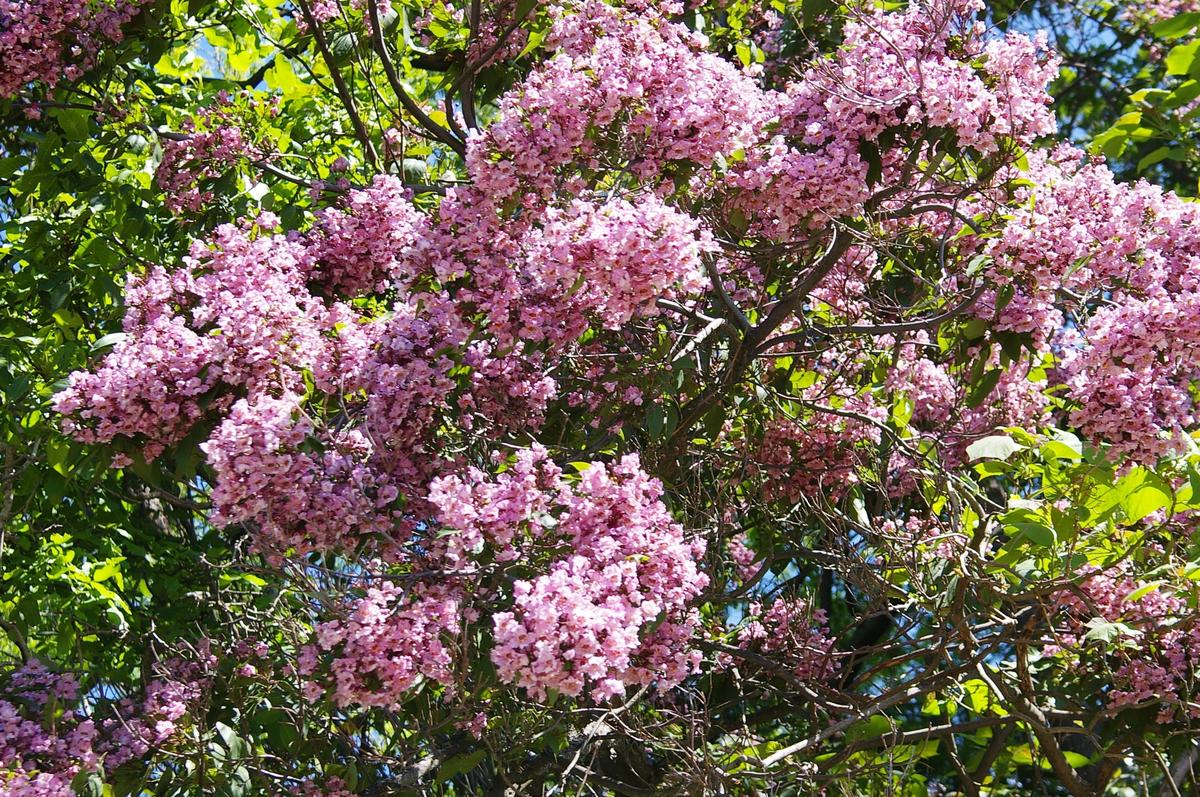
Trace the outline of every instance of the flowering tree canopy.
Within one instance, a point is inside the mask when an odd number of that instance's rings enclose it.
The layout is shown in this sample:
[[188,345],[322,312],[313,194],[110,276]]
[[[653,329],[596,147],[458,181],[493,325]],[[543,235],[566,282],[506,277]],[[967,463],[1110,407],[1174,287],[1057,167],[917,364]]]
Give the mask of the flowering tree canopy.
[[1200,4],[1061,3],[540,0],[0,0],[0,258],[0,430],[0,795],[708,794],[1182,795],[1200,789],[1200,537],[1200,206],[1192,201],[1200,75]]

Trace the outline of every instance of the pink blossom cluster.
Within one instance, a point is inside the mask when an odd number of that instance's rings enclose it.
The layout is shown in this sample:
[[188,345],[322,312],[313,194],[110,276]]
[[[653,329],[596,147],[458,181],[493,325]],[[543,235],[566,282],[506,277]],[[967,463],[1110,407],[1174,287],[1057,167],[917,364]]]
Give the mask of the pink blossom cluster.
[[79,696],[80,691],[77,679],[71,673],[58,673],[51,670],[39,659],[32,659],[22,664],[9,675],[6,686],[6,691],[9,696],[27,702],[40,710],[53,700],[58,705],[71,705]]
[[[988,245],[997,267],[997,278],[1011,282],[1017,293],[999,314],[1000,328],[1032,333],[1044,347],[1050,338],[1061,364],[1060,377],[1077,405],[1070,421],[1092,440],[1110,443],[1114,454],[1147,463],[1180,446],[1182,434],[1194,424],[1190,385],[1200,372],[1194,320],[1200,276],[1200,213],[1194,205],[1147,183],[1119,184],[1104,165],[1084,162],[1082,153],[1067,146],[1048,154],[1031,154],[1028,178],[1032,185],[1018,192],[1012,218]],[[1061,306],[1071,312],[1073,323],[1063,330]]]
[[[324,25],[338,18],[341,12],[341,6],[338,0],[315,0],[309,6],[309,12],[315,22],[319,25]],[[307,15],[297,12],[296,19],[296,28],[301,33],[308,32],[309,24]]]
[[764,488],[766,497],[771,500],[797,501],[802,497],[816,498],[826,496],[835,500],[860,481],[859,469],[870,459],[871,448],[879,444],[881,432],[876,424],[886,421],[886,411],[875,405],[869,396],[853,396],[846,402],[846,412],[859,414],[861,418],[820,414],[799,418],[781,414],[771,420],[753,457],[755,468],[765,480]]
[[450,352],[465,348],[471,329],[458,314],[454,305],[444,297],[429,296],[420,304],[412,301],[395,306],[392,317],[382,322],[377,342],[363,368],[364,380],[368,387],[363,419],[372,436],[383,443],[378,455],[386,471],[405,484],[422,485],[437,471],[439,459],[431,433],[442,412],[450,407],[449,401],[457,382],[450,374],[457,364]]
[[307,254],[297,242],[276,235],[253,238],[231,224],[217,229],[211,244],[197,241],[181,270],[170,272],[158,266],[126,286],[125,334],[97,371],[72,373],[68,388],[56,397],[56,409],[65,416],[64,428],[81,440],[105,442],[121,437],[133,442],[151,459],[186,435],[207,410],[227,408],[233,387],[248,389],[281,383],[296,386],[300,375],[287,366],[304,365],[321,346],[320,322],[327,317],[323,306],[303,289],[309,265]]
[[761,568],[761,564],[757,561],[758,555],[750,544],[747,536],[744,532],[731,536],[726,545],[728,558],[732,561],[735,571],[740,579],[745,582],[753,578]]
[[1167,723],[1181,713],[1192,719],[1200,718],[1200,711],[1193,700],[1197,667],[1200,663],[1200,625],[1185,596],[1137,578],[1130,563],[1124,562],[1103,571],[1090,565],[1077,590],[1069,589],[1056,594],[1054,616],[1060,626],[1056,631],[1054,643],[1046,647],[1046,653],[1077,651],[1085,645],[1085,635],[1096,622],[1119,624],[1120,634],[1132,636],[1117,639],[1130,646],[1128,650],[1119,645],[1110,652],[1124,662],[1114,670],[1114,683],[1106,698],[1111,709],[1158,705],[1158,722]]
[[1171,296],[1163,295],[1145,299],[1124,298],[1118,306],[1102,308],[1092,317],[1082,335],[1085,342],[1078,348],[1069,349],[1064,360],[1068,387],[1081,404],[1071,415],[1072,424],[1085,431],[1091,439],[1108,443],[1114,453],[1128,455],[1132,460],[1152,463],[1158,456],[1183,449],[1185,435],[1195,424],[1196,414],[1191,385],[1200,372],[1200,328],[1197,324],[1197,314],[1200,310],[1200,293],[1190,291]]
[[919,514],[911,514],[902,520],[888,519],[881,522],[878,531],[887,546],[899,551],[916,551],[918,546],[931,552],[939,560],[955,560],[959,558],[968,541],[964,535],[950,530],[936,517],[923,516]]
[[329,550],[344,540],[389,531],[388,514],[382,510],[396,498],[399,490],[370,467],[372,443],[358,430],[319,432],[305,416],[300,397],[291,394],[277,399],[261,393],[252,401],[241,399],[235,403],[222,423],[201,447],[217,478],[211,497],[214,509],[210,520],[221,526],[254,520],[260,545],[272,550]]
[[339,778],[328,778],[323,785],[312,781],[305,781],[283,792],[277,793],[274,797],[353,797],[353,793],[347,789],[346,782]]
[[178,723],[193,710],[201,690],[201,681],[180,679],[194,673],[186,667],[168,678],[151,680],[140,699],[125,698],[103,708],[108,718],[98,718],[99,708],[85,715],[77,705],[81,696],[78,682],[72,675],[52,672],[38,660],[30,660],[14,670],[0,686],[0,793],[14,797],[68,797],[75,793],[72,782],[80,773],[95,772],[102,766],[110,770],[172,742],[180,727]]
[[[414,566],[426,576],[381,578],[341,616],[318,626],[315,643],[304,650],[299,666],[311,699],[322,695],[322,684],[330,683],[335,703],[397,706],[417,684],[427,680],[455,689],[456,658],[466,626],[479,620],[488,606],[494,626],[491,655],[501,679],[525,689],[534,699],[545,700],[553,692],[603,701],[623,694],[627,686],[655,684],[662,690],[679,683],[698,666],[699,654],[688,646],[697,618],[688,605],[708,583],[697,567],[705,545],[689,540],[661,503],[662,486],[642,471],[635,456],[626,456],[611,467],[593,462],[577,480],[568,480],[540,447],[520,451],[509,468],[494,477],[477,469],[433,479],[428,500],[435,517],[413,543]],[[501,587],[486,578],[490,566],[533,565],[542,573]]]
[[479,470],[435,480],[431,498],[448,533],[443,536],[443,556],[454,564],[486,550],[495,561],[527,561],[534,549],[549,553],[565,549],[567,555],[552,558],[546,574],[513,585],[513,611],[495,613],[495,647],[491,655],[503,678],[527,689],[535,698],[544,699],[550,690],[575,697],[587,689],[596,700],[623,695],[626,685],[655,683],[664,688],[680,682],[698,662],[698,654],[685,648],[696,618],[686,606],[708,582],[695,566],[704,549],[700,542],[688,542],[661,502],[662,486],[642,471],[635,456],[627,456],[611,467],[592,463],[575,484],[566,480],[540,447],[521,452],[513,467],[492,480]]
[[[1032,292],[1031,299],[1043,301],[1061,287],[1086,290],[1105,280],[1144,290],[1162,281],[1174,281],[1187,263],[1172,263],[1167,255],[1195,240],[1195,234],[1183,229],[1196,218],[1196,211],[1165,192],[1144,182],[1127,185],[1117,183],[1108,168],[1099,163],[1087,162],[1081,151],[1065,145],[1048,152],[1030,152],[1027,172],[1013,171],[1012,178],[1026,178],[1026,186],[1018,189],[1012,200],[1013,218],[988,245],[988,252],[995,258],[997,277],[1011,279]],[[1141,254],[1149,255],[1148,262],[1141,263]]]
[[[453,192],[441,203],[431,234],[423,239],[416,255],[422,273],[455,286],[454,304],[463,309],[477,308],[487,334],[477,337],[481,345],[490,340],[497,349],[508,350],[535,365],[544,352],[559,354],[576,343],[600,311],[605,315],[644,315],[658,312],[651,302],[640,300],[641,287],[632,283],[635,278],[651,280],[657,285],[668,285],[672,277],[694,286],[700,253],[707,250],[707,233],[690,218],[648,197],[634,200],[610,199],[603,203],[577,202],[565,210],[532,205],[510,218],[495,205],[496,198],[473,187]],[[588,221],[614,229],[614,219],[630,223],[620,231],[633,256],[626,259],[614,257],[611,247],[586,231]],[[679,249],[678,253],[659,243],[661,239],[672,240]],[[524,394],[545,393],[545,386],[520,391]]]
[[808,681],[825,681],[837,672],[838,654],[835,649],[835,640],[828,634],[826,613],[820,609],[814,609],[803,599],[782,597],[774,600],[765,608],[759,603],[751,603],[747,610],[748,622],[738,631],[738,640],[741,645],[777,659],[797,679]]
[[1087,620],[1092,617],[1099,617],[1112,621],[1120,620],[1139,630],[1153,631],[1157,625],[1187,610],[1186,600],[1167,591],[1150,590],[1134,602],[1127,598],[1145,585],[1130,575],[1131,568],[1127,562],[1105,571],[1090,565],[1085,569],[1086,577],[1081,581],[1079,591],[1066,589],[1056,595],[1055,607],[1061,617],[1066,618],[1065,629],[1056,636],[1063,646],[1072,647],[1080,645]]
[[393,284],[404,285],[413,275],[413,251],[423,237],[429,235],[429,218],[411,203],[411,194],[395,176],[379,175],[368,188],[349,192],[340,208],[324,210],[318,214],[316,223],[308,238],[315,264],[311,279],[324,289],[338,295],[355,295],[382,290]]
[[970,24],[970,17],[984,6],[977,0],[939,0],[913,4],[900,14],[869,7],[858,8],[846,25],[844,46],[836,54],[813,64],[798,81],[788,85],[777,133],[760,148],[750,149],[726,179],[735,190],[730,205],[753,219],[756,231],[771,237],[783,237],[855,210],[870,196],[869,165],[863,153],[874,148],[882,163],[881,177],[898,177],[904,150],[880,145],[884,134],[911,129],[945,128],[953,132],[959,146],[985,153],[996,151],[1007,139],[1022,145],[1056,130],[1046,86],[1057,75],[1057,61],[1046,52],[1046,41],[1012,34],[1002,40],[983,41],[982,27]]
[[246,93],[232,97],[222,90],[211,105],[201,109],[184,123],[179,137],[162,141],[163,156],[155,172],[156,183],[162,191],[167,208],[175,214],[198,213],[215,199],[210,183],[228,172],[231,167],[244,160],[264,160],[271,154],[254,140],[253,131],[259,114],[275,115],[278,104],[260,102]]
[[[1046,351],[1055,336],[1061,332],[1065,323],[1063,311],[1055,304],[1053,291],[1044,293],[1036,289],[1016,292],[1001,306],[996,290],[988,289],[983,293],[973,309],[976,316],[992,323],[997,332],[1010,332],[1028,336],[1037,350]],[[1001,282],[1006,279],[1001,275]]]
[[[95,723],[70,712],[79,695],[79,683],[70,675],[53,673],[35,659],[12,672],[4,697],[0,697],[0,793],[17,797],[68,797],[75,793],[70,783],[78,773],[97,769],[101,756],[96,750],[99,734]],[[42,722],[48,711],[52,719],[47,728]]]
[[[793,105],[789,113],[798,129],[808,130],[808,125],[819,124],[826,135],[857,130],[865,140],[876,140],[885,128],[916,124],[953,130],[960,145],[986,152],[995,150],[1007,136],[1021,145],[1057,129],[1045,88],[1057,74],[1057,61],[1045,51],[1045,37],[1034,41],[1018,34],[983,43],[981,25],[970,20],[985,5],[979,0],[937,0],[913,5],[901,13],[890,13],[876,7],[847,22],[844,50],[829,63],[816,65],[792,94]],[[981,73],[970,62],[981,55],[984,63]]]
[[219,126],[210,131],[188,132],[186,139],[168,140],[163,143],[163,156],[155,175],[156,183],[163,192],[165,204],[170,211],[177,214],[199,212],[213,201],[214,195],[211,190],[201,190],[200,183],[220,177],[234,164],[244,157],[246,146],[241,129],[231,126]]
[[655,299],[698,293],[707,284],[700,258],[716,249],[711,237],[695,219],[669,206],[652,195],[640,197],[632,202],[618,198],[599,205],[575,201],[562,213],[550,211],[542,228],[530,234],[527,244],[528,274],[544,285],[554,285],[551,293],[570,296],[580,311],[593,312],[608,329],[618,329],[636,316],[653,315]]
[[326,304],[306,288],[315,266],[310,249],[299,236],[251,235],[229,224],[217,229],[211,244],[198,243],[180,271],[156,268],[127,288],[126,334],[96,372],[73,373],[68,389],[55,399],[66,429],[82,440],[124,442],[152,459],[187,435],[203,417],[220,420],[201,447],[216,475],[213,521],[222,524],[254,521],[260,545],[272,549],[327,547],[388,527],[389,514],[381,508],[397,497],[392,474],[378,469],[373,441],[359,429],[324,424],[320,415],[305,419],[305,375],[333,393],[362,389],[364,379],[375,379],[377,397],[395,376],[377,361],[396,324],[364,323],[359,314],[340,302]]
[[958,405],[960,396],[959,387],[950,372],[943,364],[936,362],[937,350],[936,344],[930,344],[928,333],[921,331],[910,341],[900,345],[896,364],[887,374],[885,385],[909,398],[913,406],[911,423],[917,426],[942,427],[950,421]]
[[[413,687],[426,680],[452,686],[454,675],[453,642],[465,622],[478,618],[474,610],[464,604],[467,596],[450,582],[441,584],[411,583],[399,580],[382,580],[368,588],[364,597],[354,601],[345,617],[318,625],[315,644],[303,648],[298,664],[299,672],[308,679],[303,686],[307,697],[313,701],[326,692],[321,683],[331,684],[330,697],[337,705],[398,706]],[[321,653],[330,654],[328,663],[322,661]]]
[[[467,344],[470,330],[447,297],[429,295],[394,305],[390,318],[361,323],[353,318],[331,325],[342,329],[322,336],[312,372],[317,386],[335,396],[364,390],[365,397],[352,399],[354,425],[323,423],[298,393],[260,394],[235,402],[202,448],[217,477],[213,495],[213,521],[221,525],[252,521],[260,545],[275,551],[328,550],[357,543],[370,534],[402,538],[429,480],[450,464],[438,447],[438,424],[461,408],[516,427],[532,423],[553,393],[553,385],[511,356],[497,360],[486,343]],[[451,372],[465,364],[474,370],[465,393]],[[392,506],[403,493],[408,511],[404,514]],[[470,414],[456,418],[465,428],[473,423]]]
[[504,563],[518,560],[529,542],[546,531],[539,519],[548,518],[556,502],[556,494],[564,488],[562,472],[548,457],[544,449],[537,447],[518,451],[511,466],[494,478],[478,468],[469,468],[463,473],[440,477],[431,481],[429,499],[444,530],[433,543],[435,557],[455,568],[462,568],[489,547],[496,561]]
[[127,698],[117,705],[117,717],[105,721],[104,728],[110,740],[105,761],[106,766],[113,767],[143,756],[154,749],[160,748],[172,742],[184,728],[202,695],[203,681],[184,681],[171,678],[153,680],[147,686],[139,702]]
[[[939,430],[934,430],[931,436],[943,443],[943,462],[952,467],[960,465],[967,461],[965,450],[971,442],[1009,426],[1039,427],[1049,421],[1050,402],[1045,392],[1047,384],[1044,378],[1036,375],[1034,365],[1022,362],[1005,363],[995,351],[985,360],[987,372],[1000,371],[996,384],[976,407],[965,406],[966,389],[959,398],[961,409],[955,413],[956,421]],[[919,407],[919,397],[914,403]]]
[[652,15],[614,8],[596,0],[588,0],[558,20],[549,39],[558,51],[501,101],[500,117],[470,143],[467,159],[476,186],[499,197],[517,196],[524,190],[543,192],[556,188],[562,176],[576,172],[562,167],[610,159],[625,159],[633,175],[647,180],[672,163],[688,162],[702,166],[753,142],[775,112],[773,99],[726,61],[699,50],[698,41],[684,28]]
[[510,60],[521,54],[529,39],[529,32],[525,27],[518,25],[517,13],[518,7],[516,0],[499,0],[495,2],[480,5],[480,17],[475,26],[466,55],[467,61],[479,71],[497,63]]
[[[324,26],[344,17],[348,19],[357,16],[364,26],[371,24],[367,15],[367,0],[349,0],[348,4],[337,0],[312,0],[309,4],[309,10],[315,22],[320,26]],[[301,33],[307,33],[309,29],[307,16],[298,10],[294,18],[297,30]],[[377,9],[382,19],[391,12],[391,0],[377,0]]]
[[1159,21],[1170,19],[1180,14],[1189,13],[1200,11],[1200,3],[1195,0],[1145,0],[1145,2],[1133,3],[1124,6],[1121,11],[1122,18],[1131,21],[1149,25]]
[[31,84],[39,84],[52,88],[62,80],[74,81],[94,65],[100,48],[107,44],[121,41],[123,25],[139,13],[147,0],[4,0],[0,0],[0,63],[5,64],[0,74],[0,97],[13,97]]
[[260,676],[265,666],[269,666],[268,657],[270,653],[270,648],[264,641],[252,635],[238,640],[232,648],[232,658],[243,663],[236,666],[234,670],[236,675],[248,679]]
[[137,330],[135,344],[119,343],[97,372],[73,372],[67,391],[56,397],[56,410],[64,415],[64,429],[83,442],[111,441],[118,436],[143,441],[146,453],[152,457],[162,452],[166,445],[181,440],[203,414],[201,402],[217,383],[217,373],[209,364],[216,341],[197,335],[178,318],[164,317]]
[[501,678],[525,688],[534,698],[543,699],[552,691],[576,697],[586,689],[595,700],[606,700],[624,695],[627,686],[655,684],[663,690],[680,682],[699,665],[699,652],[686,647],[698,618],[687,606],[709,582],[696,566],[705,549],[702,541],[689,541],[661,502],[662,485],[642,472],[637,457],[629,454],[610,468],[594,462],[573,486],[561,482],[554,502],[558,514],[534,522],[553,527],[543,532],[565,543],[566,555],[553,561],[544,574],[513,584],[513,610],[494,614],[496,643],[491,655]]
[[[182,269],[172,272],[157,268],[128,286],[125,336],[95,372],[77,372],[56,402],[66,429],[85,441],[120,441],[152,459],[187,435],[203,417],[221,420],[202,447],[217,475],[214,521],[221,523],[256,521],[262,542],[272,548],[331,546],[341,539],[384,528],[389,514],[375,511],[398,496],[392,481],[412,477],[410,461],[424,459],[412,445],[411,434],[432,433],[431,390],[448,390],[445,380],[429,382],[424,361],[411,355],[420,336],[436,347],[463,342],[464,337],[429,339],[439,316],[415,319],[403,305],[391,321],[368,323],[345,302],[327,302],[309,292],[309,280],[321,273],[314,256],[337,248],[327,229],[313,245],[298,235],[251,235],[230,224],[217,229],[211,243],[197,243]],[[323,424],[319,413],[304,421],[305,375],[335,396],[373,386],[371,406],[362,408],[382,433],[398,433],[401,419],[387,416],[401,401],[418,415],[407,423],[425,425],[377,450],[370,437],[357,428]],[[441,357],[439,368],[444,374],[454,363]],[[295,491],[296,483],[310,487],[301,495]],[[445,301],[434,308],[445,316]]]

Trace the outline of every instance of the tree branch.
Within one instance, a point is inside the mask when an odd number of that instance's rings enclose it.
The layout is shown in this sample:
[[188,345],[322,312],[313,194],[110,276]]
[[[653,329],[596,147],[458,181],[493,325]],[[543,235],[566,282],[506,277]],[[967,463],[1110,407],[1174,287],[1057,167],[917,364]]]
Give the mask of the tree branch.
[[309,0],[298,0],[306,22],[313,35],[319,51],[328,69],[342,103],[351,119],[357,135],[364,148],[364,153],[371,166],[377,168],[378,164],[378,157],[367,129],[357,110],[352,93],[346,83],[338,67],[318,22],[312,12]]

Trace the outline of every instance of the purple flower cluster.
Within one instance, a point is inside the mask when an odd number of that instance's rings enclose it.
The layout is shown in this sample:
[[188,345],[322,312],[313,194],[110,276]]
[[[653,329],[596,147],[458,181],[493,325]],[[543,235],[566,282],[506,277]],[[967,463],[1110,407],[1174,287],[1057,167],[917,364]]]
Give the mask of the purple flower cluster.
[[122,40],[122,26],[136,15],[145,4],[142,0],[0,0],[0,62],[4,65],[0,73],[0,97],[13,97],[31,85],[38,84],[51,88],[63,80],[74,81],[94,65],[99,49],[106,44]]

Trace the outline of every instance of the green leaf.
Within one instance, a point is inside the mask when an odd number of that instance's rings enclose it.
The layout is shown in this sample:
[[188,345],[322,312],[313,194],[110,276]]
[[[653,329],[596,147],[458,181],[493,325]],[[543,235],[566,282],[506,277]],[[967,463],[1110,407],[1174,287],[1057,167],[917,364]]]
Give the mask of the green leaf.
[[314,95],[319,91],[318,87],[310,84],[301,79],[296,73],[290,62],[280,54],[275,57],[273,65],[264,75],[264,79],[268,87],[281,92],[284,101],[290,101]]
[[439,782],[444,782],[471,771],[482,761],[487,752],[485,748],[481,748],[474,751],[457,755],[446,760],[439,766],[437,777]]
[[706,435],[711,439],[715,439],[723,429],[726,415],[724,408],[719,404],[712,407],[705,415],[703,421]]
[[1161,101],[1161,105],[1165,108],[1173,109],[1187,105],[1200,96],[1200,80],[1191,79],[1181,84]]
[[1153,486],[1145,486],[1128,497],[1122,504],[1125,511],[1126,519],[1130,522],[1138,522],[1153,513],[1171,506],[1171,495],[1160,488]]
[[1020,765],[1028,766],[1033,765],[1035,761],[1035,757],[1031,746],[1026,743],[1010,751],[1010,757],[1012,762]]
[[214,726],[228,751],[231,759],[239,759],[247,756],[250,752],[250,748],[234,729],[222,722],[217,722]]
[[914,404],[908,397],[903,395],[898,397],[892,409],[891,418],[893,425],[898,428],[903,428],[909,424],[914,412]]
[[1185,75],[1189,73],[1196,58],[1197,53],[1200,48],[1200,40],[1175,46],[1168,53],[1164,60],[1168,75]]
[[1077,769],[1087,766],[1091,763],[1091,759],[1088,757],[1076,752],[1064,750],[1063,755],[1068,764],[1073,768]]
[[877,738],[893,731],[895,724],[892,720],[885,716],[875,715],[851,725],[846,731],[845,735],[846,741],[859,741]]
[[1135,129],[1141,126],[1142,116],[1142,111],[1131,111],[1118,118],[1113,127],[1127,132]]
[[1130,102],[1137,103],[1153,106],[1160,103],[1172,93],[1164,89],[1153,88],[1139,90],[1130,96]]
[[1172,151],[1172,148],[1165,146],[1160,146],[1143,157],[1139,160],[1136,168],[1139,172],[1143,171],[1149,167],[1166,159]]
[[963,335],[967,340],[974,340],[982,337],[987,330],[988,326],[987,321],[981,318],[972,318],[965,322],[962,329]]
[[1061,441],[1050,441],[1041,448],[1041,453],[1044,459],[1049,461],[1060,460],[1078,460],[1082,459],[1082,454]]
[[90,137],[89,112],[83,109],[70,108],[59,111],[57,117],[60,126],[70,139],[76,141],[85,141]]
[[89,350],[89,355],[95,355],[112,348],[128,337],[126,332],[115,332],[103,336],[93,343]]
[[991,369],[985,373],[971,389],[967,398],[967,406],[973,408],[980,406],[988,397],[996,387],[1003,372],[1001,369]]
[[249,772],[244,765],[237,766],[227,782],[227,791],[230,797],[242,797],[249,794],[252,786]]
[[1157,590],[1165,582],[1159,581],[1155,581],[1145,584],[1126,596],[1125,601],[1130,602],[1135,602],[1139,600],[1143,597]]
[[982,476],[995,476],[1007,474],[1012,471],[1013,466],[1001,461],[993,460],[989,460],[975,464],[975,471]]
[[1093,641],[1099,641],[1109,644],[1113,643],[1123,638],[1139,636],[1137,631],[1125,624],[1117,622],[1110,622],[1098,617],[1094,617],[1087,623],[1088,631],[1083,639]]
[[647,411],[646,425],[647,430],[652,438],[658,438],[662,436],[665,426],[665,413],[662,407],[657,404],[651,404]]
[[101,582],[114,578],[121,584],[121,579],[120,564],[124,561],[124,557],[118,557],[107,562],[94,570],[91,575],[94,582]]
[[991,435],[976,441],[967,447],[967,453],[970,460],[989,459],[1005,461],[1015,453],[1024,449],[1025,447],[1017,443],[1010,437],[1006,435]]
[[735,46],[736,53],[743,66],[748,67],[751,63],[753,59],[751,50],[748,44],[741,42],[737,42]]
[[1044,523],[1032,522],[1019,522],[1011,525],[1022,535],[1039,547],[1051,548],[1057,543],[1057,535],[1053,527]]
[[1093,153],[1101,153],[1110,158],[1118,158],[1124,150],[1128,142],[1128,133],[1115,126],[1094,136],[1088,150]]
[[263,198],[270,192],[270,188],[264,183],[260,181],[255,183],[246,193],[252,199],[256,202],[261,202]]
[[1120,479],[1115,487],[1118,502],[1128,522],[1135,523],[1155,512],[1170,507],[1174,492],[1156,475],[1142,468],[1135,468]]
[[915,744],[905,744],[897,745],[876,756],[875,763],[880,764],[903,764],[911,761],[930,757],[936,754],[939,748],[940,741],[936,739],[928,739]]
[[986,714],[993,702],[990,688],[986,682],[977,678],[965,681],[962,685],[964,692],[964,701],[971,710],[978,714]]
[[866,177],[868,185],[875,185],[879,183],[882,178],[883,172],[883,160],[879,147],[873,143],[865,140],[859,143],[859,153],[868,166]]
[[1179,38],[1193,31],[1200,23],[1200,13],[1194,12],[1186,12],[1167,19],[1156,22],[1150,26],[1150,31],[1157,37],[1165,39]]
[[1051,434],[1055,441],[1062,444],[1073,453],[1081,457],[1083,452],[1083,445],[1078,436],[1071,432],[1059,429],[1052,429]]
[[49,442],[46,451],[46,462],[56,471],[63,476],[69,476],[70,470],[71,448],[65,440],[54,439]]

